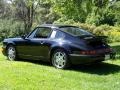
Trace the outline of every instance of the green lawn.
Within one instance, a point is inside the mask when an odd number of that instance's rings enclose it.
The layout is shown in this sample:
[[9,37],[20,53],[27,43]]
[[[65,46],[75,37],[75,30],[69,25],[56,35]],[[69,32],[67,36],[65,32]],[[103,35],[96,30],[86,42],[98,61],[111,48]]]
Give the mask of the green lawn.
[[[46,63],[31,62],[19,61],[12,61],[14,62],[7,61],[5,57],[0,53],[0,90],[119,90],[120,88],[120,58],[118,57],[119,58],[115,61],[107,61],[103,63],[94,65],[78,66],[74,66],[70,68],[68,69],[70,70],[62,70],[56,69],[50,65]],[[120,43],[113,43],[115,44],[111,44],[117,51],[117,53],[120,53]]]

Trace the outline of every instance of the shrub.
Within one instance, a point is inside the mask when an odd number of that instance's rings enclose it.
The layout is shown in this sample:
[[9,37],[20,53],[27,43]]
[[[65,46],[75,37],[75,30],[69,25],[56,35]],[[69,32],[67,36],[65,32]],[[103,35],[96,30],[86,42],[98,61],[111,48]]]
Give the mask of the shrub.
[[113,29],[112,28],[112,27],[108,25],[103,25],[96,27],[93,31],[93,33],[99,36],[102,36],[107,34],[104,32],[107,32]]
[[54,22],[54,24],[67,24],[71,25],[75,23],[76,22],[72,19],[67,20],[65,17],[63,18],[61,18]]
[[106,25],[102,25],[97,27],[94,25],[79,23],[74,23],[74,25],[78,26],[86,30],[87,30],[92,33],[98,36],[108,36],[108,42],[120,42],[120,27],[114,26],[115,27],[111,26],[104,24]]
[[120,32],[116,30],[114,31],[109,31],[107,34],[109,42],[120,42]]
[[92,33],[93,33],[93,30],[97,27],[94,25],[92,25],[84,23],[74,23],[74,25],[86,30]]
[[24,31],[23,24],[20,22],[16,22],[13,20],[9,20],[3,19],[5,20],[0,19],[0,41],[1,41],[5,38],[12,37],[19,36],[24,33]]
[[96,13],[96,11],[99,9],[95,8],[94,8],[92,12],[93,13],[88,14],[87,18],[86,19],[86,23],[97,25],[97,26],[107,24],[113,26],[115,25],[117,21],[116,16],[117,15],[110,10],[106,8],[107,9],[102,9],[98,12],[100,13]]
[[94,25],[99,25],[101,16],[99,15],[94,14],[96,13],[91,13],[91,14],[87,16],[86,21],[86,23]]
[[77,22],[77,23],[72,20],[65,21],[62,19],[61,19],[56,22],[55,23],[59,24],[57,23],[62,24],[60,23],[65,24],[74,25],[82,28],[83,29],[84,29],[98,36],[108,36],[108,42],[120,42],[120,27],[118,26],[110,26],[106,24],[105,25],[97,26],[84,23]]

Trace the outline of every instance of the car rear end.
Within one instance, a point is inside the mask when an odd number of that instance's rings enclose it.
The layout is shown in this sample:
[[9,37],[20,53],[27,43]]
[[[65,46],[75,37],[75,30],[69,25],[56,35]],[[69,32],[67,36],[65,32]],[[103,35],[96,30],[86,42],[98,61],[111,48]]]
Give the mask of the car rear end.
[[86,36],[81,38],[80,36],[80,41],[84,42],[85,45],[89,47],[86,48],[86,50],[80,49],[82,50],[78,49],[77,51],[73,51],[73,52],[74,53],[70,54],[71,62],[73,64],[78,64],[87,63],[96,62],[100,62],[106,60],[111,60],[115,59],[115,54],[116,54],[114,50],[107,44],[106,43],[106,37],[98,36],[100,37],[90,36]]

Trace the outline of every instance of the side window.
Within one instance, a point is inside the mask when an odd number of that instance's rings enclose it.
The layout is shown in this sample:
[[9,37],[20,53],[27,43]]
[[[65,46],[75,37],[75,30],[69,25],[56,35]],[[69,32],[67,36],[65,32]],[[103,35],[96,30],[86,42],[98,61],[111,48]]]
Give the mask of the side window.
[[34,38],[48,38],[50,35],[52,31],[50,28],[46,28],[42,27],[44,28],[37,28],[37,30],[34,36]]
[[55,37],[55,38],[59,38],[57,39],[61,38],[65,38],[65,34],[63,32],[59,31],[57,31]]

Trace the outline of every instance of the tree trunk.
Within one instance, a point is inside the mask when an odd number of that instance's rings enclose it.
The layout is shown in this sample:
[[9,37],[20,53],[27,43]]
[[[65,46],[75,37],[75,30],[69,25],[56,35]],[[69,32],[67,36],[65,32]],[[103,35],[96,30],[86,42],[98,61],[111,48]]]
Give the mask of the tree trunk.
[[27,34],[28,33],[31,31],[32,23],[33,25],[33,20],[34,12],[33,5],[28,7],[27,8],[27,13],[26,18],[24,22],[25,33]]

